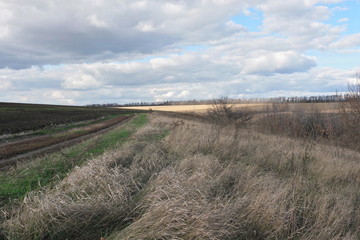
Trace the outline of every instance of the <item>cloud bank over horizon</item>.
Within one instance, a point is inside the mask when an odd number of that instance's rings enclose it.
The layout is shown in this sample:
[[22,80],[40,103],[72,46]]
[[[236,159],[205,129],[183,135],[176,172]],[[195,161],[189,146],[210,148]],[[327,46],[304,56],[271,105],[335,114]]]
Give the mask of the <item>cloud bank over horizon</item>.
[[360,2],[356,0],[291,0],[287,1],[277,0],[165,0],[82,0],[76,1],[62,0],[6,1],[0,0],[0,101],[11,102],[67,104],[83,105],[97,103],[153,101],[193,99],[208,99],[226,95],[230,97],[262,97],[328,94],[332,92],[346,90],[346,83],[355,78],[355,74],[360,72],[360,29],[358,29]]

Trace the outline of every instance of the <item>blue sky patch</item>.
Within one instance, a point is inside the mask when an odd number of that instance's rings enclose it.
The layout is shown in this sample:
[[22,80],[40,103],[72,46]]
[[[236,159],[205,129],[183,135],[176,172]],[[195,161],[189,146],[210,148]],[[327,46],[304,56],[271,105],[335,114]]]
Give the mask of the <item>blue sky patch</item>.
[[332,14],[332,16],[326,23],[337,26],[344,25],[346,26],[346,31],[342,34],[344,35],[358,33],[360,32],[360,1],[356,0],[349,0],[332,7],[333,16]]
[[253,32],[259,32],[262,24],[263,18],[263,13],[260,11],[254,8],[249,8],[250,15],[248,15],[248,16],[243,13],[241,13],[231,18],[232,21],[245,27],[250,31]]

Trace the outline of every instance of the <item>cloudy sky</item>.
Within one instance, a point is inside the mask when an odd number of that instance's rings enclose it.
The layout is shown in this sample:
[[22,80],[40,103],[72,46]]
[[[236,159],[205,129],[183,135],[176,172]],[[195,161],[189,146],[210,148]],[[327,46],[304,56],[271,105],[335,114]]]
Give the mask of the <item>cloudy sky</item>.
[[360,73],[360,0],[76,0],[0,0],[0,101],[7,102],[40,103],[82,105],[96,103],[117,103],[193,99],[208,99],[224,96],[236,98],[313,95],[322,95],[346,90],[346,83],[355,79],[355,73]]

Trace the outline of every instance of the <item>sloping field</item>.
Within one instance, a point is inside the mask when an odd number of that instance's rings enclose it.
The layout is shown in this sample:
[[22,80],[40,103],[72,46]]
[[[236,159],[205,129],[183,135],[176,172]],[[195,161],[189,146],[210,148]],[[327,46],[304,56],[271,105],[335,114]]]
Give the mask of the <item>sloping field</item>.
[[0,167],[2,167],[2,160],[24,153],[36,150],[56,144],[61,143],[93,133],[97,132],[101,130],[105,129],[120,123],[130,117],[128,116],[119,116],[121,117],[116,117],[109,120],[79,128],[73,129],[63,132],[50,135],[43,136],[17,141],[12,142],[5,144],[0,145]]
[[336,147],[319,144],[309,140],[297,140],[284,137],[263,134],[247,129],[238,128],[234,125],[217,125],[155,114],[150,114],[148,124],[132,135],[128,142],[76,168],[57,184],[29,194],[19,204],[5,210],[0,230],[7,239],[99,239],[103,237],[107,240],[130,239],[234,239],[360,239],[360,197],[359,193],[360,179],[360,156],[358,152]]
[[12,134],[27,131],[32,131],[45,128],[50,128],[59,125],[89,120],[99,119],[107,116],[130,113],[134,111],[106,108],[94,108],[70,106],[47,105],[33,104],[4,103],[0,103],[0,135],[5,134]]

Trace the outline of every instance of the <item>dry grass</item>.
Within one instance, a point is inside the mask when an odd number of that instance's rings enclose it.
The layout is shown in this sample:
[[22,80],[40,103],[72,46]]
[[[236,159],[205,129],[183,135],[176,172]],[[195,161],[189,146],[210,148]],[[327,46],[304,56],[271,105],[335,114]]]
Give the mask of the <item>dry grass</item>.
[[156,142],[148,144],[144,139],[150,139],[162,133],[163,129],[146,127],[135,135],[132,140],[116,151],[108,152],[100,157],[90,161],[84,166],[75,168],[63,181],[52,189],[46,189],[28,194],[20,207],[15,207],[8,220],[2,225],[8,239],[63,239],[67,238],[84,239],[92,238],[97,239],[103,234],[120,225],[126,225],[137,203],[134,199],[140,190],[155,172],[159,172],[170,160],[164,158],[164,154]]
[[[19,209],[15,210],[2,225],[8,239],[99,239],[102,235],[106,240],[125,239],[360,239],[360,196],[359,192],[360,180],[360,157],[358,152],[288,138],[262,134],[246,129],[240,129],[230,125],[223,127],[192,121],[153,115],[150,124],[139,131],[130,142],[116,151],[107,153],[72,172],[67,178],[54,188],[30,194]],[[171,132],[163,139],[159,138],[165,128]]]

